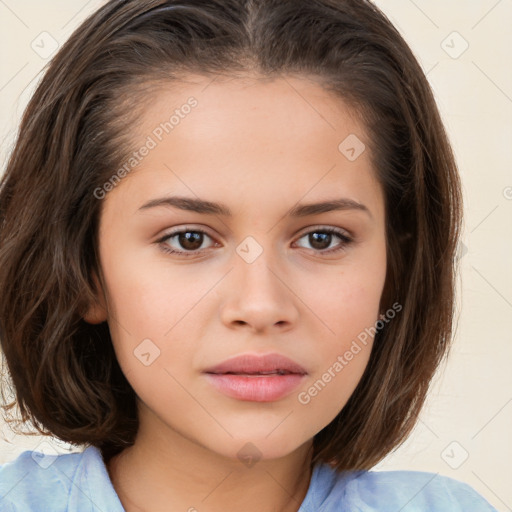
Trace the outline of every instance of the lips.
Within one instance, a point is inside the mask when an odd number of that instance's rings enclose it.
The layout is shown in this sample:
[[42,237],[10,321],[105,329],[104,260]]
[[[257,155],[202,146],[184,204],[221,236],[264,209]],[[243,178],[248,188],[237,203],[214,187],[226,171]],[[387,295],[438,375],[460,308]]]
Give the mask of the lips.
[[278,354],[258,355],[254,355],[246,354],[229,359],[218,365],[204,371],[205,373],[218,374],[258,375],[268,375],[275,374],[279,375],[290,374],[298,374],[303,375],[307,374],[306,370],[297,363],[286,357]]
[[297,363],[286,357],[278,354],[258,355],[245,354],[227,360],[222,363],[204,371],[206,377],[216,390],[229,397],[244,401],[265,402],[277,401],[289,395],[303,380],[307,374],[306,370]]

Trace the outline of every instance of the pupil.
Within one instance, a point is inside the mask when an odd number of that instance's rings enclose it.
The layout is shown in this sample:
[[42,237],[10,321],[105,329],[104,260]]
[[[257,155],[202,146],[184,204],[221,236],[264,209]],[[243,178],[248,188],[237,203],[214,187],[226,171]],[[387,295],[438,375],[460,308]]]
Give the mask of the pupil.
[[[314,248],[319,249],[324,249],[328,247],[329,247],[331,240],[332,235],[329,233],[313,233],[309,235],[310,237],[310,243]],[[316,246],[320,240],[320,247]]]

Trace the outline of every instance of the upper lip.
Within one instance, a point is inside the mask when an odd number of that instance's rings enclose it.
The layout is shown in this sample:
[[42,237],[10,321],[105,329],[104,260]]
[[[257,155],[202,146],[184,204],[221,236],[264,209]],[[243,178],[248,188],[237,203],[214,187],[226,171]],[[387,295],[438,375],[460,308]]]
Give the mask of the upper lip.
[[273,353],[264,355],[244,354],[230,358],[219,364],[209,368],[204,371],[205,373],[222,374],[230,373],[237,374],[285,373],[302,374],[307,374],[306,370],[296,362],[280,354]]

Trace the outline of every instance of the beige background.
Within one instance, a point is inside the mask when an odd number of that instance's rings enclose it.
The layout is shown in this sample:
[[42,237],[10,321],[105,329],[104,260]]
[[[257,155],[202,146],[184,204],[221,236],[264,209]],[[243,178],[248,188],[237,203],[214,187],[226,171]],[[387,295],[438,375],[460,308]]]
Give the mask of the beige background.
[[[512,511],[511,461],[512,457],[512,277],[510,258],[512,251],[512,61],[512,0],[378,0],[377,4],[404,35],[424,69],[433,88],[458,160],[463,181],[466,206],[464,244],[461,248],[460,316],[454,348],[447,365],[437,378],[416,430],[404,445],[378,465],[376,469],[414,469],[444,474],[469,483],[501,511]],[[0,40],[1,64],[0,87],[0,159],[3,167],[15,137],[18,121],[48,59],[38,54],[52,49],[52,37],[60,45],[87,15],[104,2],[93,0],[0,0]],[[3,434],[0,444],[0,464],[13,459],[23,450],[40,448],[41,437],[16,437],[1,423]],[[59,452],[66,452],[67,445],[49,440]]]

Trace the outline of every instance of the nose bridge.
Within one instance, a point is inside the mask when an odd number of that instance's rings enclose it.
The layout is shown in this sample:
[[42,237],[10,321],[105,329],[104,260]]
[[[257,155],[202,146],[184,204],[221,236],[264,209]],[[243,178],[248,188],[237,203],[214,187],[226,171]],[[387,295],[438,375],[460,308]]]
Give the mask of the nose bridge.
[[281,265],[275,254],[275,248],[265,247],[257,241],[255,236],[247,236],[236,248],[233,277],[236,286],[229,288],[222,314],[224,323],[232,325],[248,325],[257,330],[262,330],[270,328],[275,325],[292,324],[299,316],[293,298],[293,294],[284,283],[285,278],[279,276]]
[[[255,236],[248,236],[236,247],[237,258],[236,263],[237,273],[241,286],[252,290],[252,293],[259,293],[259,289],[267,295],[273,289],[283,287],[276,275],[280,266],[274,254],[275,248],[271,247],[270,237],[266,237],[265,247],[257,240]],[[258,240],[263,240],[261,234]]]

